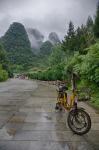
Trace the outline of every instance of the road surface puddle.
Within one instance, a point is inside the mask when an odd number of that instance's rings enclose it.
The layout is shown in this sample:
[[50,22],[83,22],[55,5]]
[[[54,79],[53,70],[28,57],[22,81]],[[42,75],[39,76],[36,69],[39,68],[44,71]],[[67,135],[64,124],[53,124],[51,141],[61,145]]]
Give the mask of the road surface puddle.
[[4,126],[1,130],[0,128],[0,140],[11,140],[13,138],[13,134],[9,134],[10,129],[9,132]]
[[12,117],[12,119],[8,122],[13,123],[24,123],[24,119],[25,120],[23,117],[16,116]]
[[52,117],[48,116],[43,116],[48,120],[52,120]]

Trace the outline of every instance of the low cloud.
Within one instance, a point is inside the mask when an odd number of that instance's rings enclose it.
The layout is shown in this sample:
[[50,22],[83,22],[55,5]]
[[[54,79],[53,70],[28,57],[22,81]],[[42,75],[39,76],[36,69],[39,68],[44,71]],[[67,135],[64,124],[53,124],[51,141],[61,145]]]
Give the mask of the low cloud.
[[20,22],[24,24],[26,27],[27,28],[36,28],[39,30],[47,37],[50,32],[57,32],[60,37],[63,38],[66,33],[69,21],[71,20],[74,22],[75,26],[75,27],[79,26],[83,23],[85,23],[89,15],[93,16],[94,17],[96,9],[97,0],[54,0],[55,1],[51,0],[16,0],[0,0],[0,35],[3,35],[4,33],[8,28],[10,24],[14,21]]

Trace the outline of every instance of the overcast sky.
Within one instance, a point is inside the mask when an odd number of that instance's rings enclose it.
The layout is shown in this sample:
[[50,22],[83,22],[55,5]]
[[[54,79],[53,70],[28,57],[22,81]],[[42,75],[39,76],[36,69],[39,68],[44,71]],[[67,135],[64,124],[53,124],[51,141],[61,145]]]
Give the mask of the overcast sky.
[[49,33],[53,31],[58,33],[58,35],[62,38],[66,33],[66,29],[68,28],[68,24],[70,20],[72,20],[76,27],[81,24],[86,22],[88,16],[90,15],[93,17],[94,17],[96,10],[96,4],[98,0],[0,0],[0,35],[3,35],[4,33],[8,28],[11,23],[15,21],[23,23],[25,26],[26,27],[36,28],[42,32],[43,34],[47,36]]

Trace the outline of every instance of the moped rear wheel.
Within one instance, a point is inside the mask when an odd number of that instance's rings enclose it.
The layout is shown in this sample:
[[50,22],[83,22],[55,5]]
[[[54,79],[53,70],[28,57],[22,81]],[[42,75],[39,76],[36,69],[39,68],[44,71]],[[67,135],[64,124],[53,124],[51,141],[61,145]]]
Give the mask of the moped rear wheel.
[[88,113],[82,109],[78,108],[80,109],[75,110],[71,110],[69,113],[67,120],[69,128],[76,134],[81,135],[88,133],[91,128],[91,119]]

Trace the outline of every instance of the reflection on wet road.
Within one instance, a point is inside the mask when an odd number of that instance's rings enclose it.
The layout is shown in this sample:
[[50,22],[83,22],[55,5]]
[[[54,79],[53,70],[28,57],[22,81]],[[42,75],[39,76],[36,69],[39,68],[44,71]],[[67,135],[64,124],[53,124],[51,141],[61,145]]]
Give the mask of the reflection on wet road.
[[56,99],[56,93],[55,88],[51,85],[49,85],[46,83],[31,81],[25,80],[13,79],[4,83],[0,83],[0,150],[99,150],[99,114],[96,114],[94,110],[90,107],[83,103],[79,103],[84,107],[85,107],[90,114],[92,119],[92,127],[91,131],[87,134],[83,136],[78,136],[72,133],[68,127],[66,121],[67,116],[68,114],[64,112],[57,112],[54,110]]

